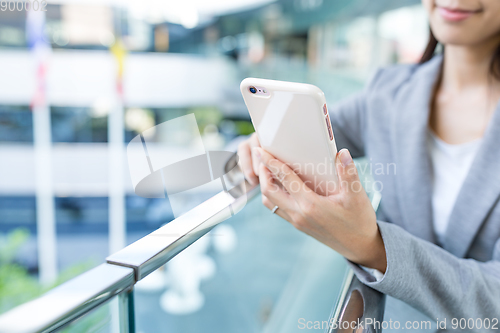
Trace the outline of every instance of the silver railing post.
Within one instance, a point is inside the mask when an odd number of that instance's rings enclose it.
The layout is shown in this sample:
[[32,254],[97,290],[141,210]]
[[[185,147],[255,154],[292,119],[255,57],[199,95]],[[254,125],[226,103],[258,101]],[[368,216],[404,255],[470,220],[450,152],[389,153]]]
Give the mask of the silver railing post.
[[[339,298],[329,321],[330,326],[326,333],[379,333],[383,330],[374,323],[382,323],[383,321],[385,306],[385,295],[361,283],[354,274],[350,268],[346,275]],[[367,325],[366,319],[371,319]]]
[[134,292],[132,287],[131,289],[118,295],[118,309],[119,323],[120,333],[135,333],[135,321],[134,298]]

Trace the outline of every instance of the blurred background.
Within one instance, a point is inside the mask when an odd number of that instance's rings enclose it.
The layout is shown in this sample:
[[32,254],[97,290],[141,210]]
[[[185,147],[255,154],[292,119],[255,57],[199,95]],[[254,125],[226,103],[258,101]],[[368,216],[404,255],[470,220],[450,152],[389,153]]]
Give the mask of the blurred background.
[[[30,2],[31,9],[26,11],[26,2],[1,1],[0,12],[0,313],[35,297],[48,288],[103,262],[107,256],[174,219],[168,200],[140,198],[134,194],[127,167],[125,146],[138,133],[170,119],[194,112],[206,149],[235,149],[235,138],[254,132],[238,86],[242,79],[250,76],[315,84],[324,91],[329,105],[359,90],[376,68],[396,63],[415,63],[422,54],[428,35],[428,24],[419,0],[130,0],[52,0]],[[171,312],[164,297],[169,279],[167,269],[138,289],[136,299],[138,332],[178,331],[257,332],[269,327],[289,277],[303,254],[300,245],[306,240],[285,223],[269,216],[257,201],[239,215],[224,223],[225,242],[214,238],[200,245],[217,265],[199,286],[204,296],[204,303],[182,314]],[[157,141],[162,141],[162,133],[152,133]],[[198,194],[190,193],[187,202]]]

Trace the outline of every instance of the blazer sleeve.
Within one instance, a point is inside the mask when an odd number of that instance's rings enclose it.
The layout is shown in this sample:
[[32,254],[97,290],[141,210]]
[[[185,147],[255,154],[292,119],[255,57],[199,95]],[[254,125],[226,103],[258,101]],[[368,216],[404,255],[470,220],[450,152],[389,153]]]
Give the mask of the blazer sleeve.
[[394,224],[385,222],[378,222],[379,227],[385,246],[387,258],[387,269],[382,279],[377,279],[357,265],[350,263],[358,278],[365,284],[383,293],[401,300],[435,319],[471,318],[475,320],[479,318],[500,319],[500,238],[496,243],[491,261],[481,262],[471,259],[458,258],[440,247],[436,245],[416,237]]
[[365,156],[364,141],[366,124],[367,103],[368,97],[376,84],[377,80],[380,76],[383,69],[379,69],[372,77],[362,91],[344,99],[330,108],[329,112],[331,120],[333,132],[338,150],[345,148],[349,150],[351,154],[354,158]]

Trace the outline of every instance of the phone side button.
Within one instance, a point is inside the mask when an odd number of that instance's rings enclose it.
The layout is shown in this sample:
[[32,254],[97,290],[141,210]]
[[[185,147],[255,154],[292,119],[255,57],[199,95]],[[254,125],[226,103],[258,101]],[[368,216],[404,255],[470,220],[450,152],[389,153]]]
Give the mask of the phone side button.
[[328,130],[330,141],[333,141],[333,134],[331,126],[331,124],[330,120],[329,115],[328,116],[327,114],[325,118]]

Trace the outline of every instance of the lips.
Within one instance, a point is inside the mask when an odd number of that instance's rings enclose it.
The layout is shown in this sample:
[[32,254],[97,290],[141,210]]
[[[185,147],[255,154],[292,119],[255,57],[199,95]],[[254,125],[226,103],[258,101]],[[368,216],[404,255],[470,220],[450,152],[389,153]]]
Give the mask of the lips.
[[477,11],[473,11],[457,9],[453,9],[442,7],[438,7],[439,12],[440,14],[445,20],[455,22],[461,21],[465,20],[475,14],[479,12]]

